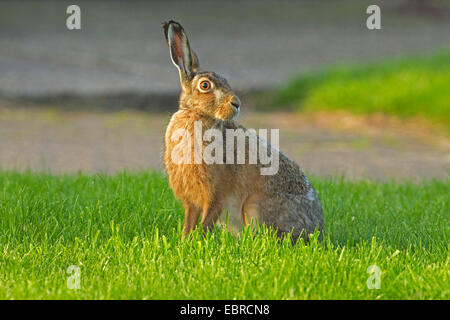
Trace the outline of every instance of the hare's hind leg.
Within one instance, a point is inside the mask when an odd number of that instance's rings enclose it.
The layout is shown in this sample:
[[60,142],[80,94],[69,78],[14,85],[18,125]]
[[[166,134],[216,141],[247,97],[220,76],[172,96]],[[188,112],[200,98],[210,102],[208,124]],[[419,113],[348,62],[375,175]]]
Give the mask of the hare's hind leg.
[[185,210],[185,218],[183,232],[182,239],[183,239],[193,230],[194,230],[198,222],[200,216],[201,210],[201,209],[191,204],[187,203],[184,204]]
[[281,199],[284,199],[285,210],[282,211],[278,217],[277,222],[281,227],[282,225],[283,232],[288,232],[293,231],[292,235],[295,241],[298,237],[302,237],[308,240],[310,234],[314,233],[316,229],[319,231],[321,237],[323,222],[321,205],[317,198],[311,198],[306,195],[283,194]]
[[314,232],[315,228],[321,231],[323,221],[320,203],[307,199],[304,195],[286,194],[281,193],[272,195],[264,198],[259,198],[257,204],[259,220],[263,223],[270,227],[274,227],[280,236],[291,232],[294,240],[300,237],[307,238],[309,234]]

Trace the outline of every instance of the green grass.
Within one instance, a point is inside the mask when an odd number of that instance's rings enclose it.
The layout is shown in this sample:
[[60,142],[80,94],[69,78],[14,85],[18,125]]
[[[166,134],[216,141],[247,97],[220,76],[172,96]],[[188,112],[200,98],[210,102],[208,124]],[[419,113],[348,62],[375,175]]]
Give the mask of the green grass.
[[[204,238],[197,232],[191,241],[180,241],[183,218],[182,206],[174,198],[164,177],[157,173],[122,173],[115,175],[54,175],[43,173],[0,172],[0,299],[84,299],[88,298],[171,299],[386,299],[450,299],[449,264],[449,207],[450,181],[396,182],[350,182],[343,179],[312,179],[320,194],[324,209],[326,233],[322,242],[313,241],[307,246],[302,241],[293,246],[288,241],[278,242],[271,231],[261,230],[254,236],[246,229],[237,238],[218,228]],[[376,265],[382,270],[380,290],[369,290],[365,284],[370,275],[366,272],[370,265]],[[81,288],[73,291],[67,288],[67,268],[72,265],[80,266]]]
[[284,86],[275,92],[271,109],[290,108],[299,110],[312,111],[322,110],[326,111],[345,110],[359,114],[384,113],[401,117],[424,117],[430,120],[444,123],[450,129],[450,51],[443,51],[432,55],[411,57],[358,65],[344,65],[330,68],[321,72],[309,73],[295,77]]

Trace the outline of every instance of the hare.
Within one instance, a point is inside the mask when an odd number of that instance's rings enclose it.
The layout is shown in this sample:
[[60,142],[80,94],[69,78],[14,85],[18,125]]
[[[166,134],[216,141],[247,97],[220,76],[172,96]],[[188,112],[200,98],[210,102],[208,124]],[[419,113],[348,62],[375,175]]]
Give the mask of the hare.
[[[279,153],[278,173],[270,175],[262,175],[260,170],[263,164],[259,162],[255,164],[246,163],[240,164],[216,163],[208,164],[204,160],[194,163],[190,161],[181,163],[174,161],[174,154],[182,156],[180,145],[185,145],[186,158],[192,159],[195,143],[187,144],[194,135],[195,123],[200,123],[203,130],[215,128],[225,136],[228,129],[238,129],[247,130],[235,120],[240,111],[241,101],[233,92],[226,79],[213,72],[199,70],[199,59],[191,48],[183,27],[173,20],[162,24],[169,48],[171,60],[178,69],[181,86],[178,111],[173,114],[167,126],[165,135],[164,162],[170,185],[176,197],[183,202],[185,211],[183,239],[196,227],[201,215],[201,223],[205,231],[210,230],[219,218],[226,219],[228,227],[233,231],[254,221],[259,224],[264,224],[275,229],[279,237],[291,232],[294,240],[301,236],[308,240],[308,235],[316,230],[322,231],[323,222],[321,205],[317,194],[313,187],[297,164],[268,143],[269,151]],[[189,137],[180,136],[180,130],[187,132]],[[203,150],[207,145],[201,140],[199,147]],[[247,148],[245,157],[248,161],[249,156]],[[258,136],[259,142],[264,140]],[[236,148],[231,151],[236,154]]]

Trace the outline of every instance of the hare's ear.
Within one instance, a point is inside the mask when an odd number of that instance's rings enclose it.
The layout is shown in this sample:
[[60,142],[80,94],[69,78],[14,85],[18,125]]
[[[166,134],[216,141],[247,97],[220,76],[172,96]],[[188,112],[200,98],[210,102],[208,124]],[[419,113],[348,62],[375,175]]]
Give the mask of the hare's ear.
[[196,73],[198,72],[199,68],[199,62],[198,57],[194,51],[192,50],[191,49],[192,66],[193,71]]
[[166,40],[169,46],[171,58],[174,65],[178,68],[180,75],[180,79],[182,83],[182,87],[184,85],[192,79],[198,67],[198,60],[194,52],[190,48],[188,39],[182,26],[178,23],[174,21],[170,21],[162,23],[164,30]]

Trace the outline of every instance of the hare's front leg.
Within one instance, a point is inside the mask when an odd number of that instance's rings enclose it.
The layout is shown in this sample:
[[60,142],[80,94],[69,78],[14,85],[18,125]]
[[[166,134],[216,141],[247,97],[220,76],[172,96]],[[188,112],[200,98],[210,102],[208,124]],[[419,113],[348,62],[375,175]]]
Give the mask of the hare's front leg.
[[189,203],[185,203],[184,205],[185,211],[185,218],[183,232],[182,239],[184,239],[190,232],[190,231],[194,230],[198,222],[199,216],[200,218],[201,209],[196,207]]
[[214,225],[217,221],[223,209],[223,200],[221,199],[216,199],[216,200],[207,205],[204,206],[202,219],[201,221],[204,231],[208,231],[212,229]]

